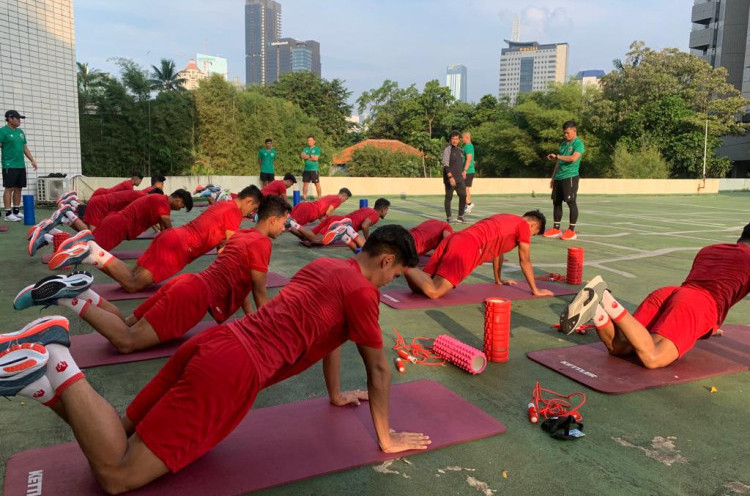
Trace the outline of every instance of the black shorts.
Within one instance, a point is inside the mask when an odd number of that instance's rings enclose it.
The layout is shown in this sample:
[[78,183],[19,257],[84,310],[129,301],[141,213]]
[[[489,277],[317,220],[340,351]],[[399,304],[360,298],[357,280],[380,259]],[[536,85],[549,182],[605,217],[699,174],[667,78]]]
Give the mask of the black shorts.
[[2,171],[3,188],[24,188],[27,186],[26,173],[26,168],[3,168]]
[[553,181],[553,185],[551,197],[554,203],[570,202],[576,200],[579,181],[579,176]]
[[275,176],[273,173],[269,173],[261,172],[260,175],[260,180],[263,182],[271,182],[275,180]]
[[317,171],[303,171],[302,180],[303,183],[311,183],[315,184],[319,183],[319,171],[315,170]]
[[465,180],[464,178],[464,183],[466,187],[471,187],[473,183],[473,181],[475,174],[473,173],[467,173],[466,176]]

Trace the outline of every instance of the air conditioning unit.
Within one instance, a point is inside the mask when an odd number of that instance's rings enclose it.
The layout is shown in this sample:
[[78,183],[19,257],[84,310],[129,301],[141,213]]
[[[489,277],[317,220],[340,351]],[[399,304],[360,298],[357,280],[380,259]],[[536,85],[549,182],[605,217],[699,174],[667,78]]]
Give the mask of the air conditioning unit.
[[39,177],[37,180],[37,202],[55,203],[60,195],[70,190],[69,184],[71,179],[67,178],[51,177]]

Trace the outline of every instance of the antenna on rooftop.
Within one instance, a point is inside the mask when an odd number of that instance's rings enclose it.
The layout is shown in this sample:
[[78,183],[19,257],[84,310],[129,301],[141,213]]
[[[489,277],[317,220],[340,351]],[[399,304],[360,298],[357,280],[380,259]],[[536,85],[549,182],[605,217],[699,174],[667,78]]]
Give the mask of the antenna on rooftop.
[[515,42],[520,42],[520,20],[518,16],[519,15],[516,15],[513,20],[512,27],[512,31],[511,40]]

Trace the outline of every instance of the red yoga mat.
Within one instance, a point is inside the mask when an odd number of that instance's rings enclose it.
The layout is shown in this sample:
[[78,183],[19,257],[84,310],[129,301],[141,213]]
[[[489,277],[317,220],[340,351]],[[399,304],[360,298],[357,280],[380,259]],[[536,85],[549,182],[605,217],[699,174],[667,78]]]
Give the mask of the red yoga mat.
[[[460,285],[449,292],[441,298],[434,300],[430,299],[423,295],[414,293],[409,289],[394,289],[380,291],[380,302],[396,309],[406,309],[427,308],[459,305],[477,303],[482,303],[485,299],[497,297],[512,300],[521,300],[535,298],[530,292],[529,285],[523,281],[514,286],[497,285],[493,283],[472,284]],[[555,296],[574,295],[577,291],[560,286],[536,280],[537,287],[541,289],[549,289],[553,291]]]
[[[356,407],[334,407],[326,397],[251,411],[230,436],[203,457],[176,474],[169,474],[139,490],[129,492],[128,496],[235,496],[296,481],[407,456],[415,456],[422,451],[387,454],[379,450],[367,404]],[[505,432],[505,425],[435,381],[422,380],[393,386],[390,400],[390,422],[393,429],[423,432],[429,435],[432,441],[428,451],[451,445],[477,440]],[[50,488],[50,494],[69,495],[102,495],[86,461],[75,442],[17,453],[7,461],[4,495],[25,495],[32,474],[43,474],[43,488]]]
[[322,248],[343,247],[347,247],[347,245],[341,241],[337,241],[329,244],[327,245],[314,245],[309,242],[310,241],[304,240],[300,240],[299,243],[300,244],[306,247],[311,248]]
[[147,230],[138,236],[136,239],[153,239],[156,235],[158,233],[156,233],[151,230]]
[[[137,260],[145,251],[145,249],[141,249],[119,250],[115,249],[110,252],[113,256],[121,260]],[[54,254],[46,254],[41,257],[41,262],[47,265]],[[203,255],[204,256],[216,256],[217,254],[216,249],[213,249]]]
[[7,232],[9,230],[9,226],[4,225],[0,225],[0,232]]
[[202,321],[180,338],[162,344],[152,348],[127,354],[121,354],[108,340],[98,333],[93,333],[82,335],[71,336],[71,353],[78,366],[83,369],[101,366],[141,361],[172,356],[178,347],[194,335],[210,327],[217,325],[214,321]]
[[665,368],[649,370],[642,366],[635,357],[615,357],[610,355],[602,343],[598,343],[530,352],[528,358],[594,390],[610,394],[621,394],[674,384],[679,384],[744,371],[750,369],[750,326],[734,325],[722,326],[725,335],[698,341],[693,349],[676,362]]
[[[155,284],[135,293],[129,293],[123,290],[119,283],[114,282],[112,283],[93,284],[91,289],[98,293],[102,297],[110,301],[120,301],[147,298],[155,293],[159,288],[161,284]],[[267,288],[276,288],[285,286],[289,282],[288,278],[280,274],[273,272],[267,272]]]

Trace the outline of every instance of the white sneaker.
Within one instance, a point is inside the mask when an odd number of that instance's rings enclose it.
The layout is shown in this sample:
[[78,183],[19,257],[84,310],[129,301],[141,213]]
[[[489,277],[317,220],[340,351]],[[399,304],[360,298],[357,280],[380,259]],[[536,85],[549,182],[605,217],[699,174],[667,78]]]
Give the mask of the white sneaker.
[[20,222],[22,219],[16,215],[11,213],[10,215],[6,215],[5,220],[9,222]]
[[20,213],[14,214],[21,219],[25,218],[24,217],[23,213],[22,212],[18,212]]
[[465,213],[471,213],[472,210],[474,206],[474,203],[468,203],[465,207]]

